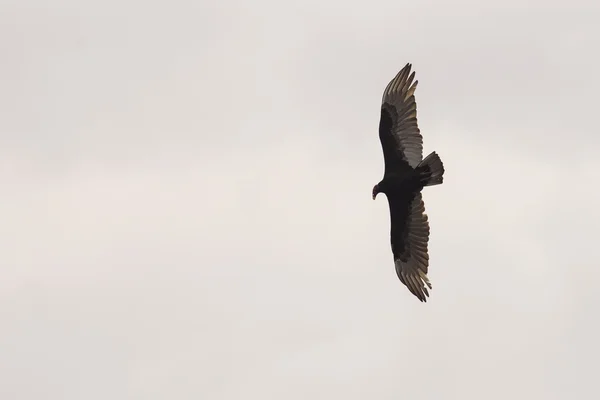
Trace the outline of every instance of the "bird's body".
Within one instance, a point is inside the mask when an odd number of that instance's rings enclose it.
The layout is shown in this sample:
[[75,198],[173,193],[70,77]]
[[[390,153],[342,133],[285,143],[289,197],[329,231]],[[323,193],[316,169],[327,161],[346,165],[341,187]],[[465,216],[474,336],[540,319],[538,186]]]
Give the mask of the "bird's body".
[[434,151],[423,160],[422,155],[422,137],[417,124],[416,105],[414,94],[418,81],[413,82],[414,72],[410,74],[411,65],[407,64],[386,87],[382,101],[379,134],[385,161],[385,170],[383,179],[373,188],[373,200],[380,193],[385,193],[389,203],[391,226],[390,235],[392,251],[397,274],[401,282],[420,300],[424,302],[429,294],[427,288],[432,289],[427,275],[429,262],[428,250],[429,230],[428,218],[425,212],[421,191],[425,186],[440,185],[443,181],[444,167],[438,155]]

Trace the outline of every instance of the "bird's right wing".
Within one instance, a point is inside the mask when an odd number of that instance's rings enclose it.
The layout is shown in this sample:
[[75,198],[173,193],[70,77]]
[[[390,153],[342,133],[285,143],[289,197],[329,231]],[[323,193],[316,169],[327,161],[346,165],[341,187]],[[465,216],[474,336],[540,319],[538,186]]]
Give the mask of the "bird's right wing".
[[[427,288],[431,289],[432,287],[427,276],[429,263],[428,244],[430,229],[421,193],[417,193],[409,204],[404,204],[404,209],[408,205],[408,210],[392,213],[392,224],[402,225],[392,230],[392,248],[396,272],[401,282],[407,286],[411,293],[424,303],[429,295]],[[402,204],[393,205],[390,200],[390,207],[402,207]],[[393,214],[407,216],[404,218],[395,218]]]
[[383,150],[386,172],[393,171],[409,166],[415,168],[422,160],[423,147],[422,138],[417,122],[417,109],[414,94],[419,81],[413,81],[415,73],[410,73],[411,64],[407,64],[389,83],[384,92],[382,100],[379,135]]

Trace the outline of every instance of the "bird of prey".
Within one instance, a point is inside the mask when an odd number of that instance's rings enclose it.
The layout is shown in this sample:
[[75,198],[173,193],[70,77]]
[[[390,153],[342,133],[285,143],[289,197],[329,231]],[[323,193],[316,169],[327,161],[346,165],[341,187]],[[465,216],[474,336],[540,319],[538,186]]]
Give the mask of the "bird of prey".
[[428,245],[430,229],[422,198],[421,192],[424,187],[442,184],[444,171],[443,163],[437,153],[433,152],[423,159],[423,148],[422,137],[418,128],[416,104],[414,95],[418,81],[413,81],[415,75],[409,62],[389,83],[383,94],[379,130],[379,135],[383,151],[385,166],[383,179],[373,187],[372,196],[374,201],[378,193],[384,193],[388,199],[391,223],[391,247],[397,276],[410,292],[422,302],[426,302],[429,292],[432,287],[427,275],[429,262]]

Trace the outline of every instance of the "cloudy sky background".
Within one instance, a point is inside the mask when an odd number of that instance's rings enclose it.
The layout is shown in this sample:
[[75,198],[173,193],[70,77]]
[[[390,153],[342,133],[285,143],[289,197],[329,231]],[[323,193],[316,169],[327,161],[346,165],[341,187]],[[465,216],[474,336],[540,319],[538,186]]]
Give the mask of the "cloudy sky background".
[[[277,1],[143,1],[7,0],[0,7],[0,393],[2,399],[444,399],[597,399],[599,277],[597,239],[600,216],[598,108],[600,50],[600,8],[595,1],[456,1],[283,2]],[[425,190],[424,199],[431,226],[430,273],[433,289],[429,303],[420,304],[396,278],[389,243],[389,212],[385,196],[371,201],[371,188],[382,176],[383,160],[377,134],[380,101],[384,86],[409,61],[420,82],[416,95],[425,153],[436,150],[446,165],[445,184]]]

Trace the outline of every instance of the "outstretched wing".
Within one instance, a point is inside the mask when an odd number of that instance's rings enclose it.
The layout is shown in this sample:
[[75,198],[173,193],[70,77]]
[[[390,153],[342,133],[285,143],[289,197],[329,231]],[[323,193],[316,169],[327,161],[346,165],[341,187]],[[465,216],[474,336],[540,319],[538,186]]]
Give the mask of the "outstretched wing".
[[391,242],[396,272],[401,282],[407,286],[411,293],[424,303],[429,295],[427,288],[431,289],[432,287],[427,276],[429,260],[428,253],[428,244],[430,229],[421,193],[417,193],[409,202],[396,201],[393,197],[389,199],[391,216]]
[[418,81],[413,82],[415,72],[410,73],[411,64],[407,64],[389,83],[384,92],[382,100],[379,135],[383,150],[385,163],[385,173],[406,169],[408,165],[414,169],[422,160],[422,153],[423,149],[422,138],[417,122],[417,112],[414,94]]

